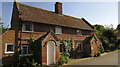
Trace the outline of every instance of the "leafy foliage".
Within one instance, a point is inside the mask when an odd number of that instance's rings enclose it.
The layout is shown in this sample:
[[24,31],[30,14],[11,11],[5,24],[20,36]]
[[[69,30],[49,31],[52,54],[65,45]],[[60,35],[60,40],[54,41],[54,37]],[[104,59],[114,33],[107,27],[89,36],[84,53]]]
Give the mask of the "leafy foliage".
[[33,54],[33,56],[35,60],[37,63],[42,64],[42,61],[41,56],[42,58],[41,49],[41,42],[39,41],[35,41],[35,40],[33,36],[32,35],[30,41],[30,45],[29,45],[31,50]]
[[12,64],[3,65],[2,67],[41,67],[41,65],[34,61],[33,56],[21,56],[21,55],[15,60],[16,61]]
[[72,54],[73,56],[74,53],[74,49],[73,51],[74,45],[74,41],[71,37],[71,40],[62,40],[63,47],[61,48],[63,48],[63,52],[60,56],[60,60],[59,60],[58,64],[61,65],[68,62],[70,58],[73,58]]
[[[0,28],[0,33],[2,34],[8,30],[9,30],[8,26],[7,28],[3,27],[3,25],[1,25]],[[2,31],[1,32],[1,30],[2,30]]]
[[93,57],[98,57],[102,54],[101,53],[100,51],[96,52],[95,51],[95,56]]
[[73,47],[74,49],[74,41],[71,37],[71,40],[64,40],[62,41],[63,45],[63,54],[66,56],[72,57],[72,56],[74,52]]
[[68,62],[69,61],[69,57],[68,56],[60,55],[60,59],[58,63],[58,65],[61,65]]
[[4,27],[2,22],[1,21],[2,20],[0,16],[0,35],[1,34],[5,32],[9,29],[8,27]]
[[102,25],[95,24],[97,25],[93,25],[95,29],[96,33],[100,39],[103,45],[103,49],[104,47],[105,51],[110,50],[114,50],[118,48],[118,45],[117,38],[114,32],[113,31],[114,29],[113,28],[109,26],[110,27],[105,27]]
[[104,53],[104,49],[102,44],[101,43],[99,51],[102,53]]

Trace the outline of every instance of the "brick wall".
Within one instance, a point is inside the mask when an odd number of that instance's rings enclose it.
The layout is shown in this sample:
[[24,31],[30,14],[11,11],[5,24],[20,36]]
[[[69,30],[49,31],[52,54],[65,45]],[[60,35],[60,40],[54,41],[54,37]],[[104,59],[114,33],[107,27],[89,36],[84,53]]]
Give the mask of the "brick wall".
[[[101,42],[97,36],[98,35],[94,34],[95,37],[94,39],[94,36],[90,43],[91,45],[91,49],[92,47],[91,52],[92,56],[94,56],[96,52],[97,54],[101,44]],[[97,42],[95,42],[95,38],[97,39]]]
[[[15,53],[5,54],[5,48],[6,50],[5,46],[6,48],[6,43],[14,43],[15,46],[15,31],[13,30],[9,30],[7,31],[1,35],[2,39],[2,61],[3,63],[7,63],[13,61],[15,57],[14,54]],[[16,50],[16,49],[15,48],[15,50]]]

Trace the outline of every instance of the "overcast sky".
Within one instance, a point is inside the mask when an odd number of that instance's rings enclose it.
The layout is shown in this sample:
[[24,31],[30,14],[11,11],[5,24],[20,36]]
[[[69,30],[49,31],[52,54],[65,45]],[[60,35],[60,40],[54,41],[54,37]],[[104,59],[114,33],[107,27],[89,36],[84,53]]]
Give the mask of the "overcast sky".
[[[118,2],[62,2],[63,10],[63,14],[73,16],[78,18],[82,18],[82,17],[86,19],[87,21],[93,25],[95,24],[108,25],[109,25],[113,24],[113,27],[116,28],[118,24]],[[12,2],[2,2],[2,15],[4,26],[10,25],[12,12],[13,4]],[[21,3],[36,7],[51,11],[53,11],[54,13],[55,9],[54,11],[54,6],[55,2],[23,2]]]

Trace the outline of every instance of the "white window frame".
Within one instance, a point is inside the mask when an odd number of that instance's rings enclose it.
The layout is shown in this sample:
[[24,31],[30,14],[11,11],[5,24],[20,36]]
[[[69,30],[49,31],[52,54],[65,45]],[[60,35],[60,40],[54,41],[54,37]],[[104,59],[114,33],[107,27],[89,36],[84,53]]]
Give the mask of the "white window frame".
[[[14,53],[14,43],[6,43],[5,46],[5,54],[9,54]],[[7,49],[7,45],[13,45],[13,51],[9,51],[8,53]]]
[[[82,52],[83,50],[83,44],[82,43],[78,43],[79,49],[78,47],[78,52]],[[81,51],[80,48],[80,44],[81,46]]]
[[58,34],[62,34],[62,28],[60,27],[55,27],[55,33]]
[[[77,37],[78,36],[82,36],[82,30],[77,30]],[[80,33],[79,35],[78,33],[79,31]]]
[[[28,49],[29,45],[22,45],[22,54],[21,52],[22,56],[30,56],[34,54],[28,54]],[[27,54],[23,54],[23,47],[27,47]]]
[[[25,21],[22,25],[22,32],[34,32],[34,24],[32,23],[25,23]],[[27,31],[23,29],[25,26],[25,24],[31,24],[32,26],[32,31]]]

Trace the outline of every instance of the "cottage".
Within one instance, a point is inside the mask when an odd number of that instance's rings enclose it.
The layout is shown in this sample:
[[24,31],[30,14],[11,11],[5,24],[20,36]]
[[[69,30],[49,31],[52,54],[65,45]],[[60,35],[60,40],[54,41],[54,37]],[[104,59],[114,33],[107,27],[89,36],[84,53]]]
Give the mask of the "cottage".
[[80,57],[90,55],[94,56],[96,51],[98,51],[99,47],[101,43],[99,39],[95,33],[94,29],[90,23],[83,18],[81,19],[66,15],[65,16],[62,12],[62,3],[58,2],[56,2],[55,7],[55,12],[49,11],[42,9],[34,7],[16,2],[14,2],[12,17],[11,22],[11,29],[1,35],[2,39],[2,59],[3,63],[10,62],[14,61],[15,57],[16,57],[19,55],[25,56],[29,56],[33,54],[30,51],[29,44],[30,36],[32,35],[35,39],[36,41],[40,41],[41,47],[41,64],[44,65],[57,64],[57,63],[59,60],[59,56],[62,51],[61,50],[61,45],[62,47],[61,41],[64,39],[70,39],[70,38],[74,39],[74,48],[75,52],[74,57]]

